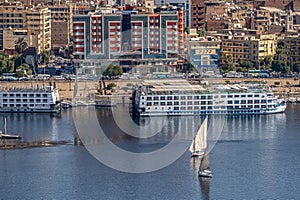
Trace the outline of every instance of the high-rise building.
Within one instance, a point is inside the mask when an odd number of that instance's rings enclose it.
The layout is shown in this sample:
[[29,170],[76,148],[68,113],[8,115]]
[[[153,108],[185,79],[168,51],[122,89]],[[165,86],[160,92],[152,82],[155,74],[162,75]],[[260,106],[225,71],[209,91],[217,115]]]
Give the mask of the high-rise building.
[[174,10],[170,11],[162,11],[158,13],[137,13],[137,11],[121,11],[109,14],[100,13],[100,12],[89,15],[73,15],[74,50],[73,54],[75,59],[80,60],[87,60],[90,62],[99,62],[103,64],[106,61],[110,62],[114,61],[123,66],[129,66],[142,64],[165,65],[172,65],[177,66],[178,62],[182,62],[184,47],[184,19],[182,10]]
[[51,46],[53,50],[57,50],[62,47],[64,47],[70,43],[70,38],[73,34],[72,10],[72,6],[68,4],[62,4],[64,5],[58,4],[56,4],[52,6],[48,6],[48,7],[51,11]]

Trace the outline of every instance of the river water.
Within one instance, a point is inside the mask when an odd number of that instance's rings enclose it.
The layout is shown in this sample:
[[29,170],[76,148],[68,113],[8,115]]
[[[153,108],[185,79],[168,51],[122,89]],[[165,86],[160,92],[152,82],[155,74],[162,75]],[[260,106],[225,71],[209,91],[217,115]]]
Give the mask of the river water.
[[[197,174],[199,166],[199,160],[190,158],[188,150],[172,164],[158,171],[137,174],[121,172],[106,166],[93,157],[83,146],[76,146],[71,144],[77,132],[73,119],[73,109],[63,111],[61,116],[53,116],[46,114],[7,114],[7,132],[20,134],[24,140],[29,141],[46,139],[54,141],[70,141],[70,144],[51,147],[4,150],[0,150],[0,199],[154,199],[298,199],[300,195],[299,185],[300,179],[300,172],[299,168],[300,160],[300,105],[290,104],[285,113],[272,115],[227,117],[219,123],[222,131],[220,136],[209,153],[209,165],[213,172],[213,179],[198,178]],[[104,109],[97,111],[97,117],[102,124],[106,124],[109,131],[111,140],[120,147],[135,152],[147,152],[161,148],[169,143],[177,129],[176,124],[179,119],[171,118],[172,123],[164,127],[159,135],[150,139],[138,139],[119,133],[111,119],[110,112]],[[197,125],[199,118],[187,119],[182,118],[178,121],[192,122]],[[147,119],[141,119],[140,123],[148,123]],[[199,127],[192,126],[193,131]],[[153,120],[160,121],[159,118]]]

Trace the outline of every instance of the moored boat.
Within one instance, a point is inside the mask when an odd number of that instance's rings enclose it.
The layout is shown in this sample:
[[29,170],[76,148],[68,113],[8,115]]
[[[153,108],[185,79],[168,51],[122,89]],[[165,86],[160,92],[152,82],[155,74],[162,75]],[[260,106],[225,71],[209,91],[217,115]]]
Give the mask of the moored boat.
[[7,134],[6,121],[6,117],[4,117],[4,134],[0,129],[0,139],[20,139],[22,138],[18,135],[11,134]]
[[133,94],[135,112],[141,116],[155,116],[178,115],[235,115],[258,114],[271,114],[284,112],[286,108],[286,102],[273,94],[269,86],[263,83],[247,83],[231,85],[214,85],[210,86],[202,85],[192,85],[184,80],[146,80],[140,85],[135,88]]
[[42,113],[54,113],[60,111],[60,104],[58,90],[52,86],[47,86],[40,88],[41,87],[31,88],[14,88],[8,89],[4,88],[0,88],[0,112],[6,112],[4,113],[13,112],[23,112],[27,113],[28,112],[33,113],[31,112]]

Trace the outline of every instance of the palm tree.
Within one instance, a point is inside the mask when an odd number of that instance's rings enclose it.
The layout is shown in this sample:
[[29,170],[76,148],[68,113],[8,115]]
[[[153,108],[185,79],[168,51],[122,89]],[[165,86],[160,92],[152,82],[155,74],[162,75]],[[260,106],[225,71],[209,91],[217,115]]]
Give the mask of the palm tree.
[[27,50],[28,45],[26,41],[23,39],[25,39],[24,37],[20,37],[15,43],[15,50],[20,54],[22,54],[25,50],[26,48]]

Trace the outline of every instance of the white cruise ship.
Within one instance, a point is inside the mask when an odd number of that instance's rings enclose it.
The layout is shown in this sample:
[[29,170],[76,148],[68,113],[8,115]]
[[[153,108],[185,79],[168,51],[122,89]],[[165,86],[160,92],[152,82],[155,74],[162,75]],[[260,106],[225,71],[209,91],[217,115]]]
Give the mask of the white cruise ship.
[[284,100],[279,98],[272,93],[267,85],[259,83],[229,85],[209,87],[198,85],[192,85],[184,80],[145,80],[143,83],[135,88],[133,93],[134,107],[136,112],[141,116],[183,115],[208,115],[212,114],[221,115],[234,115],[257,114],[267,114],[284,112],[286,108],[286,104]]
[[0,88],[0,112],[32,112],[51,113],[59,111],[59,95],[57,90],[52,86],[46,86],[42,88],[14,88],[10,89]]

